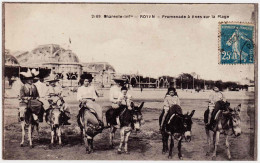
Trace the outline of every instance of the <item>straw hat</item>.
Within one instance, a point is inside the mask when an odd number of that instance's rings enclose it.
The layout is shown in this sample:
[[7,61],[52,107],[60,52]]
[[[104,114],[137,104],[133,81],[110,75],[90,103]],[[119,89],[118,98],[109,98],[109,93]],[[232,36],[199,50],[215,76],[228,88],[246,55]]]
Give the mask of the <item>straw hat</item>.
[[31,71],[32,70],[28,69],[27,72],[20,72],[20,76],[24,78],[24,79],[33,78],[34,78],[34,76]]
[[58,79],[57,78],[54,74],[51,74],[50,76],[45,79],[45,81],[50,83],[54,82],[58,82],[60,80]]

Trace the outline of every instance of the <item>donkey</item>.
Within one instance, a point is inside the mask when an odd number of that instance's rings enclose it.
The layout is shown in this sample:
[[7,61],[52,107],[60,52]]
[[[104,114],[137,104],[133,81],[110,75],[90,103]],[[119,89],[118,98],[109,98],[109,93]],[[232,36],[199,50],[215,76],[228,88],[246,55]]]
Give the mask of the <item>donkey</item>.
[[29,126],[28,127],[28,139],[30,147],[31,148],[33,148],[32,139],[32,135],[35,125],[38,135],[38,141],[39,139],[39,122],[35,120],[34,120],[32,111],[29,109],[26,103],[20,103],[20,106],[18,108],[18,113],[19,117],[18,118],[21,124],[22,132],[22,140],[20,144],[21,147],[25,146],[24,145],[25,131],[25,127]]
[[55,101],[54,101],[50,104],[50,108],[47,111],[46,116],[45,120],[46,119],[47,124],[49,124],[51,128],[51,146],[53,145],[55,140],[58,140],[59,145],[63,144],[62,143],[61,138],[61,132],[62,134],[61,128],[62,124],[61,119],[61,107],[58,103],[61,101],[57,100]]
[[97,117],[93,111],[83,106],[85,108],[82,108],[77,118],[77,121],[80,128],[81,134],[81,143],[84,144],[85,144],[86,152],[89,154],[93,152],[93,140],[96,135],[100,133],[101,133],[104,128],[100,128],[98,119],[97,118]]
[[[170,146],[170,148],[168,157],[169,159],[172,158],[172,150],[174,146],[174,137],[178,142],[178,155],[179,159],[183,160],[181,149],[183,137],[186,141],[190,142],[191,140],[192,117],[194,114],[195,110],[193,110],[189,115],[188,111],[186,114],[176,114],[171,111],[172,108],[170,108],[170,109],[167,116],[168,118],[165,119],[166,124],[164,129],[161,130],[163,146],[162,154],[163,152],[163,154],[167,152],[168,150],[168,142],[169,136],[171,141]],[[163,111],[159,118],[159,124],[161,124],[163,113],[165,111]]]
[[[121,123],[120,130],[120,138],[121,136],[120,144],[118,148],[118,154],[121,154],[122,152],[122,148],[123,144],[125,144],[124,149],[125,153],[128,154],[129,154],[128,149],[128,140],[131,133],[133,129],[137,131],[139,131],[143,120],[141,110],[143,108],[144,102],[142,102],[138,107],[131,103],[131,111],[126,105],[121,112],[120,117],[120,125]],[[113,140],[117,129],[115,126],[116,126],[116,117],[113,116],[114,109],[110,108],[112,109],[107,110],[106,115],[106,119],[109,127],[110,124],[110,148],[114,148],[114,144]]]
[[[217,159],[216,158],[217,147],[219,143],[220,134],[224,134],[225,136],[225,143],[227,150],[227,154],[229,161],[231,158],[230,149],[230,145],[228,140],[229,134],[234,134],[237,138],[241,133],[241,129],[240,125],[241,121],[240,116],[241,104],[238,105],[238,106],[233,109],[231,109],[228,105],[227,111],[221,110],[218,111],[215,117],[215,121],[216,121],[215,125],[213,127],[209,127],[208,125],[205,125],[206,134],[207,136],[208,150],[206,155],[209,155],[210,151],[211,138],[210,137],[210,130],[213,131],[213,141],[214,149],[212,157],[213,160]],[[208,117],[207,119],[208,114],[208,110],[206,110],[204,114],[204,120],[205,124],[206,124]]]

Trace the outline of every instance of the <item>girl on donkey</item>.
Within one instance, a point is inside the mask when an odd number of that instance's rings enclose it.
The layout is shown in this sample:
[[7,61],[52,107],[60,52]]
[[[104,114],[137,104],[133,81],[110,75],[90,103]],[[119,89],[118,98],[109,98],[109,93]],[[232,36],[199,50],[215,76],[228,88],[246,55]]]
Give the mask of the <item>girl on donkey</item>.
[[99,126],[101,130],[104,126],[103,122],[103,118],[102,107],[94,101],[98,98],[98,94],[95,88],[91,83],[92,83],[93,78],[91,74],[82,74],[80,78],[80,83],[82,86],[78,88],[77,97],[77,99],[80,103],[79,107],[80,107],[79,113],[78,116],[78,118],[83,111],[85,111],[82,109],[86,108],[90,109],[95,112],[95,115],[99,123]]
[[164,99],[163,114],[162,120],[160,125],[160,129],[161,131],[164,127],[165,122],[167,114],[168,114],[170,108],[172,109],[173,113],[180,114],[182,114],[182,110],[180,106],[180,101],[175,88],[171,87],[169,88],[168,89],[168,90]]

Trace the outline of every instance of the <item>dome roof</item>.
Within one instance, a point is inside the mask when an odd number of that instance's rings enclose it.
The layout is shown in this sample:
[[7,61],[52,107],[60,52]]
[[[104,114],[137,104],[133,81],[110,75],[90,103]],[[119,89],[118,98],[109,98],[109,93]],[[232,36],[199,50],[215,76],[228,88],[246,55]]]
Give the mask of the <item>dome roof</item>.
[[9,54],[5,55],[5,65],[19,66],[19,63],[17,59],[13,56]]
[[78,63],[79,61],[77,55],[70,50],[66,50],[58,45],[54,44],[46,44],[48,45],[43,45],[39,46],[28,53],[26,54],[16,56],[20,63],[46,63],[59,62]]
[[99,72],[104,70],[107,71],[111,72],[115,72],[115,70],[113,66],[106,62],[92,62],[88,63],[82,63],[83,68],[86,67],[89,69],[94,70]]

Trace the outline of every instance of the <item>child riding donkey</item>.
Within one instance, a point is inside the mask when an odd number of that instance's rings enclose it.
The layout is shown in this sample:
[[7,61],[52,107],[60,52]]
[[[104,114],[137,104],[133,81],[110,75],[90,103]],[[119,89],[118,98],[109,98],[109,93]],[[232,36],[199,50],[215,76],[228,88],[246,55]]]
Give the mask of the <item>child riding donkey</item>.
[[110,91],[110,100],[112,103],[112,108],[114,109],[113,115],[110,116],[116,117],[116,121],[117,125],[114,127],[119,128],[120,128],[120,122],[119,117],[121,113],[127,105],[130,110],[131,108],[130,104],[132,103],[132,96],[128,94],[127,93],[128,91],[127,87],[124,86],[125,80],[122,78],[115,78],[113,79],[115,83],[114,84],[111,88]]
[[[173,117],[170,117],[167,115],[182,114],[182,110],[180,106],[180,101],[175,88],[171,87],[167,89],[168,90],[164,99],[163,114],[162,120],[160,126],[160,131],[165,130],[165,124]],[[171,113],[168,112],[170,111]]]
[[60,107],[61,115],[61,123],[64,125],[69,125],[71,124],[67,121],[70,119],[70,113],[69,108],[66,104],[63,98],[62,89],[57,83],[59,80],[52,76],[46,81],[50,84],[49,85],[47,89],[46,98],[49,104],[49,106],[47,110],[46,111],[46,120],[48,124],[49,122],[49,114],[51,109],[53,109],[53,105],[57,105],[56,104]]
[[222,92],[220,92],[218,87],[214,87],[213,90],[212,94],[210,94],[209,99],[208,112],[209,112],[207,120],[207,122],[205,122],[207,127],[211,128],[215,126],[214,125],[216,117],[215,117],[219,110],[226,110],[230,104],[231,103],[227,102],[225,97]]

